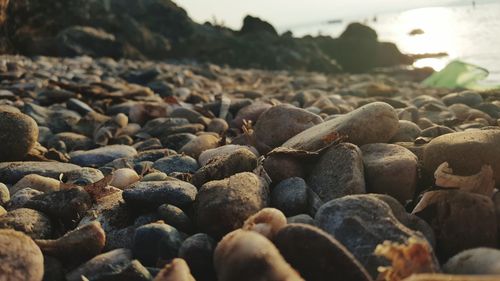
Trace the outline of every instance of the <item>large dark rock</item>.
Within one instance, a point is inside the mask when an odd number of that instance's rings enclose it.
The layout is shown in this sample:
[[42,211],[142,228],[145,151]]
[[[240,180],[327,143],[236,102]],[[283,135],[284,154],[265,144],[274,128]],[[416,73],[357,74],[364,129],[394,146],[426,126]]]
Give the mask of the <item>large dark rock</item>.
[[60,55],[65,56],[80,56],[85,55],[97,57],[104,56],[118,58],[123,55],[121,44],[117,42],[115,36],[102,30],[86,26],[72,26],[60,32],[57,37],[58,46]]
[[247,15],[244,19],[243,21],[243,25],[240,31],[241,34],[256,33],[266,32],[267,33],[272,35],[277,36],[278,34],[275,28],[269,23],[257,17],[253,17],[253,16]]

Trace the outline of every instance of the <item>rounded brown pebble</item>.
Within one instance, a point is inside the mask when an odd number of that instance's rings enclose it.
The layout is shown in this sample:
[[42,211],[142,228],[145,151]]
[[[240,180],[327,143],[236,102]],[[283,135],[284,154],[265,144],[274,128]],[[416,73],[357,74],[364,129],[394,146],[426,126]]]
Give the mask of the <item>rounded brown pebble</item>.
[[20,232],[9,230],[0,230],[0,280],[5,281],[41,281],[43,277],[44,269],[43,254],[31,238]]
[[22,160],[33,147],[38,139],[38,127],[35,121],[30,117],[25,114],[5,111],[0,111],[0,161],[9,161]]

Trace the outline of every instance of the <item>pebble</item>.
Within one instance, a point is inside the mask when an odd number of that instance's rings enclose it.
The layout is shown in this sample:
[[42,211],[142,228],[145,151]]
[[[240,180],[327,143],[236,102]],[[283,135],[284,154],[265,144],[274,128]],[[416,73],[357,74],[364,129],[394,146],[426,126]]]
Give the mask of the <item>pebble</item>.
[[0,256],[2,257],[2,261],[0,264],[0,275],[3,279],[8,281],[12,280],[41,281],[44,274],[44,258],[38,246],[34,243],[32,239],[20,232],[6,229],[0,229]]
[[208,235],[204,233],[197,233],[185,239],[182,243],[179,249],[178,256],[186,261],[195,279],[199,281],[211,281],[216,280],[215,271],[213,263],[213,255],[216,245],[216,241]]
[[177,253],[182,243],[183,239],[180,233],[173,227],[167,224],[161,223],[150,223],[137,228],[134,235],[134,243],[132,248],[133,256],[139,260],[143,264],[147,266],[156,266],[160,260],[169,260],[177,256]]
[[404,120],[400,120],[399,123],[399,128],[395,135],[394,135],[390,141],[391,143],[400,142],[411,142],[415,141],[416,138],[420,136],[422,131],[418,125],[410,121]]
[[138,153],[133,147],[125,145],[111,145],[91,150],[83,151],[75,151],[70,154],[71,159],[71,163],[76,164],[82,166],[93,167],[97,166],[98,167],[106,164],[116,159],[121,158],[134,156]]
[[176,180],[172,181],[161,181],[139,182],[135,183],[123,192],[123,198],[127,204],[131,206],[145,208],[156,208],[163,204],[171,204],[178,207],[185,207],[193,203],[197,194],[197,190],[196,187],[189,183],[181,181]]
[[27,161],[25,162],[10,162],[0,163],[0,181],[12,184],[16,183],[20,180],[25,176],[31,174],[36,174],[40,176],[48,177],[56,179],[62,174],[81,169],[79,168],[81,167],[73,164],[57,162],[33,162]]
[[383,201],[367,195],[350,195],[327,202],[319,209],[315,216],[316,225],[334,237],[350,251],[359,261],[363,265],[374,279],[378,273],[377,268],[380,266],[386,266],[388,261],[383,258],[374,255],[374,251],[377,245],[387,241],[402,243],[406,241],[409,237],[415,236],[423,239],[423,235],[417,232],[411,230],[399,222],[393,214],[390,207]]
[[218,180],[226,178],[238,173],[245,172],[251,172],[257,167],[257,157],[252,152],[245,148],[234,151],[230,154],[216,157],[211,159],[210,161],[194,173],[191,181],[195,186],[200,187],[205,183],[214,180]]
[[274,280],[303,281],[304,279],[287,263],[273,243],[263,236],[252,231],[237,230],[228,234],[220,241],[215,250],[214,257],[214,263],[218,281],[230,281],[235,280],[246,281],[262,279],[263,280]]
[[188,215],[181,209],[173,205],[164,204],[158,207],[157,211],[159,218],[169,225],[185,233],[191,233],[194,227],[192,222]]
[[0,206],[2,206],[10,200],[10,192],[8,188],[5,184],[1,183],[0,184]]
[[461,251],[478,247],[496,247],[498,242],[497,224],[497,220],[493,203],[489,197],[482,195],[468,192],[453,190],[439,190],[425,193],[423,199],[412,212],[426,221],[433,228],[436,238],[436,252],[439,259],[443,262]]
[[295,269],[296,269],[305,280],[316,280],[320,281],[335,280],[369,281],[372,280],[364,268],[354,256],[339,242],[323,231],[313,226],[302,224],[289,224],[278,232],[273,241],[280,252],[288,263]]
[[12,210],[0,217],[0,229],[11,229],[22,232],[27,235],[33,239],[43,239],[50,238],[53,233],[53,226],[51,220],[43,213],[35,210],[24,208],[20,208],[18,209]]
[[403,203],[413,198],[416,190],[417,180],[417,157],[410,151],[402,146],[391,144],[368,144],[361,147],[365,172],[365,176],[367,191],[373,193],[388,194]]
[[500,140],[500,130],[475,130],[469,131],[453,133],[437,137],[428,143],[424,151],[423,160],[423,168],[428,174],[433,174],[437,167],[443,163],[448,162],[450,166],[457,175],[471,175],[477,173],[483,165],[491,165],[493,169],[496,181],[500,181],[500,147],[497,145]]
[[79,221],[92,206],[92,200],[89,194],[82,188],[78,187],[79,188],[73,188],[37,195],[29,199],[24,205],[25,207],[37,210],[46,214],[55,219],[61,220],[61,221],[65,226],[70,228],[76,226]]
[[[331,142],[332,134],[339,134],[347,137],[347,140],[353,144],[360,145],[371,143],[381,143],[389,141],[397,132],[398,128],[398,117],[396,112],[393,107],[385,103],[379,102],[375,102],[363,106],[351,112],[312,127],[302,132],[285,142],[282,146],[300,150],[315,151],[322,149]],[[377,119],[377,123],[372,121]]]
[[9,209],[14,209],[21,208],[32,198],[38,195],[44,194],[43,193],[43,192],[33,189],[29,188],[25,188],[15,193],[13,195],[7,203],[6,206]]
[[293,216],[301,214],[307,212],[308,206],[308,187],[305,181],[301,178],[293,177],[282,181],[273,188],[271,192],[271,206],[280,210],[287,216]]
[[57,191],[60,189],[60,183],[58,180],[51,178],[42,176],[35,174],[31,174],[25,176],[20,180],[13,186],[12,186],[10,190],[11,194],[16,194],[16,192],[25,188],[29,188],[40,191],[44,193],[48,192]]
[[195,210],[196,223],[200,230],[214,237],[221,237],[230,232],[242,226],[245,220],[250,216],[269,205],[269,188],[265,182],[255,174],[244,172],[235,175],[225,179],[208,182],[201,187],[196,197]]
[[156,160],[154,163],[153,168],[157,170],[166,174],[170,174],[174,172],[187,173],[194,173],[198,170],[199,166],[196,160],[189,156],[185,155],[172,155]]
[[279,146],[292,137],[305,130],[315,125],[322,123],[323,121],[319,116],[302,109],[286,104],[271,107],[260,115],[254,127],[254,133],[257,140],[260,143],[265,147],[267,151]]
[[215,148],[206,150],[199,155],[198,161],[201,166],[205,165],[212,159],[219,156],[224,156],[229,155],[236,151],[240,149],[247,149],[253,153],[256,157],[259,157],[260,155],[256,149],[252,147],[248,146],[229,144]]
[[190,141],[180,148],[179,152],[184,153],[196,159],[198,159],[199,155],[205,150],[217,147],[219,143],[219,138],[211,134],[204,134],[198,136]]
[[449,274],[464,275],[500,275],[500,250],[491,248],[474,248],[459,253],[451,258],[444,264],[443,269],[444,272]]
[[99,255],[82,264],[73,270],[66,274],[65,278],[69,281],[81,281],[81,276],[85,276],[88,280],[94,280],[107,275],[112,275],[124,270],[132,261],[132,254],[131,250],[127,249],[116,249]]
[[117,170],[113,172],[113,178],[109,184],[110,185],[116,187],[120,189],[125,189],[129,187],[131,185],[140,180],[140,177],[135,170],[128,168],[123,168]]
[[483,98],[482,97],[479,93],[471,91],[462,91],[464,92],[455,93],[451,93],[447,95],[442,98],[443,103],[449,106],[449,105],[456,104],[464,104],[470,106],[474,106],[478,105],[483,102]]
[[35,121],[25,114],[6,111],[0,111],[0,162],[22,160],[34,146],[38,138],[38,127]]
[[325,202],[333,199],[342,197],[346,195],[361,194],[366,192],[364,171],[363,158],[361,150],[356,145],[349,143],[343,143],[331,147],[326,150],[312,168],[307,180],[308,184],[315,193]]

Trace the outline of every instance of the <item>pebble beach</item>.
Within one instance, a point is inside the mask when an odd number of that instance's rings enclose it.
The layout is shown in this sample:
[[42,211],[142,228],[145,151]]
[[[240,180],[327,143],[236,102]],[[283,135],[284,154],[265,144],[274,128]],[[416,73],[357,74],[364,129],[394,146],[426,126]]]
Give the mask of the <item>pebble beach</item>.
[[113,280],[198,281],[273,280],[432,281],[499,280],[500,196],[496,187],[500,177],[500,91],[478,92],[428,88],[417,82],[417,72],[396,70],[363,74],[329,74],[230,68],[207,64],[175,64],[155,61],[83,57],[69,58],[29,57],[0,55],[0,280]]

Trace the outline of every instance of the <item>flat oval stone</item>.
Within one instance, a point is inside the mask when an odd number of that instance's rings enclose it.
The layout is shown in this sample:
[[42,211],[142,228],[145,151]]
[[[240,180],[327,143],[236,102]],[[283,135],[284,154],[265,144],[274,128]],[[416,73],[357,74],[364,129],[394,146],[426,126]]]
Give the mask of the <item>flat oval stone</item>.
[[175,172],[188,173],[194,173],[198,170],[199,166],[196,160],[186,155],[172,155],[170,156],[164,157],[154,162],[153,168],[162,172],[168,174]]
[[287,262],[289,262],[306,280],[325,281],[371,281],[371,278],[364,268],[359,262],[343,245],[328,234],[315,227],[304,224],[289,224],[278,232],[273,241],[276,246]]
[[139,182],[135,183],[123,192],[123,198],[128,205],[139,207],[156,208],[163,204],[170,204],[179,207],[185,207],[194,201],[197,193],[196,187],[189,183],[182,181],[175,180],[171,181],[161,181]]
[[70,162],[82,166],[95,166],[99,167],[104,165],[116,159],[120,158],[129,157],[137,155],[137,151],[132,146],[122,145],[111,145],[87,151],[75,151],[69,154],[71,158]]
[[380,102],[374,102],[361,107],[351,112],[320,124],[314,126],[302,132],[285,142],[282,146],[301,150],[312,151],[317,151],[329,145],[334,134],[337,133],[348,137],[347,141],[357,145],[361,145],[369,143],[383,143],[389,141],[396,133],[398,129],[398,118],[397,113],[391,105]]
[[33,162],[28,161],[24,162],[10,162],[0,163],[0,182],[14,184],[22,178],[27,175],[31,174],[35,174],[56,179],[61,174],[67,173],[76,170],[80,169],[81,167],[73,164],[57,162]]

